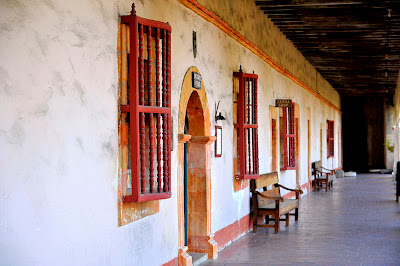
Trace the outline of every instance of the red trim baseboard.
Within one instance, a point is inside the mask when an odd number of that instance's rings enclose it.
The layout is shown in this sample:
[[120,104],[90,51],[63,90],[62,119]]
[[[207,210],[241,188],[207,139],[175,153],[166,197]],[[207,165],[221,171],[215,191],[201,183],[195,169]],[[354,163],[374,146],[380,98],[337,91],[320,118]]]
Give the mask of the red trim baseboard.
[[174,258],[170,261],[163,264],[160,266],[174,266],[178,265],[178,258],[176,258],[178,257]]
[[220,251],[233,242],[250,231],[252,227],[251,219],[250,218],[250,214],[245,215],[245,216],[231,224],[225,227],[218,231],[214,234],[214,239],[218,244],[218,250]]

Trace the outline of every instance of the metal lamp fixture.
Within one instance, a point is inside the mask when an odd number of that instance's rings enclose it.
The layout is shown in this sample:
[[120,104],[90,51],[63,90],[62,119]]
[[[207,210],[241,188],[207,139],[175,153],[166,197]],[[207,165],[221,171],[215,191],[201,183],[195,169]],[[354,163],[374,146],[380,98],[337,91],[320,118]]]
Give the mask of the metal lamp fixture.
[[216,122],[220,120],[226,120],[224,116],[223,117],[220,111],[218,115],[217,115],[220,102],[219,100],[217,105],[216,103],[215,114],[215,120]]

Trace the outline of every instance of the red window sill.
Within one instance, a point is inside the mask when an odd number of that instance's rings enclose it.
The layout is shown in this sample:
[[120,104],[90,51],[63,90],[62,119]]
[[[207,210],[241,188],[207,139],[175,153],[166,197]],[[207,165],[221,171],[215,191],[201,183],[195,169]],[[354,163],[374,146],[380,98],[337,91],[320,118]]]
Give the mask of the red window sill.
[[296,170],[296,167],[289,167],[285,168],[280,168],[281,171],[288,170]]
[[257,179],[259,178],[259,174],[255,174],[253,175],[236,175],[235,178],[236,180],[240,180],[253,179]]

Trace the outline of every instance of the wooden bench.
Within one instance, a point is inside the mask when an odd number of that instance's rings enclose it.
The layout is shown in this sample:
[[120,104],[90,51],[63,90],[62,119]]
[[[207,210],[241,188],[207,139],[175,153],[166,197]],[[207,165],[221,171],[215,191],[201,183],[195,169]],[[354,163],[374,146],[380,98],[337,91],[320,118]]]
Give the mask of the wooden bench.
[[[289,226],[289,215],[294,215],[296,220],[298,220],[299,194],[303,194],[302,190],[290,189],[278,184],[278,175],[277,171],[272,173],[264,174],[257,179],[251,180],[250,189],[251,187],[253,206],[253,233],[257,232],[257,227],[275,227],[275,233],[279,233],[279,221],[286,221],[286,226]],[[280,193],[280,188],[296,192],[296,199],[284,199]],[[266,224],[258,224],[258,216],[265,216]],[[275,221],[274,225],[269,224],[270,219]],[[272,189],[267,190],[268,185],[273,185]],[[280,219],[281,215],[286,215],[285,219]],[[256,191],[262,188],[262,192]],[[294,213],[288,213],[293,210],[294,210]],[[274,218],[270,218],[271,215]]]
[[324,186],[322,185],[325,184],[325,190],[328,191],[328,187],[329,188],[333,187],[333,182],[334,178],[335,170],[333,170],[322,167],[322,163],[321,161],[317,161],[312,163],[312,175],[314,179],[312,181],[312,186],[314,187],[314,191],[320,189]]

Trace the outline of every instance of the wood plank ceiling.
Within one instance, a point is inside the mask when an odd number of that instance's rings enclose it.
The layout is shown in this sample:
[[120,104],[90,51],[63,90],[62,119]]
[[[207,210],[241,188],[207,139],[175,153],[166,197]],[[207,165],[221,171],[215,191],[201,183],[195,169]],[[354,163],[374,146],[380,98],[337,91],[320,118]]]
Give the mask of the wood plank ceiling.
[[392,95],[395,91],[400,64],[400,1],[393,1],[379,0],[375,1],[361,0],[356,1],[344,0],[269,0],[267,1],[254,1],[257,5],[287,37],[297,48],[331,84],[342,95]]

